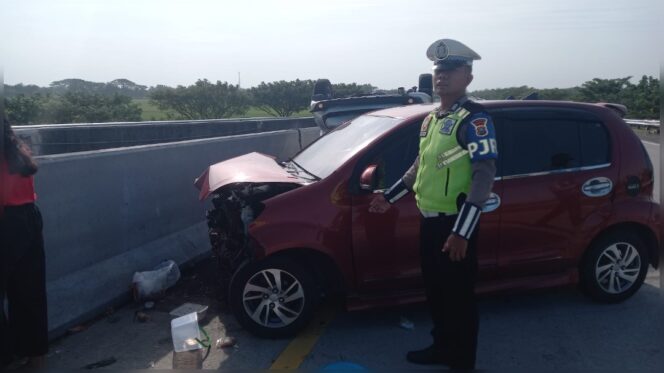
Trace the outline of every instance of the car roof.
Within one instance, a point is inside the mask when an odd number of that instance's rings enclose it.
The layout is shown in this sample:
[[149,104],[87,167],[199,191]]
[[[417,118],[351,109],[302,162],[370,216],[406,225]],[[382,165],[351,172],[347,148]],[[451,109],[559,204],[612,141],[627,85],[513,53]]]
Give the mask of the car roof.
[[[594,104],[565,101],[531,100],[478,100],[477,103],[482,105],[489,111],[497,109],[512,108],[544,107],[553,108],[584,109],[595,113],[608,110],[603,104]],[[378,110],[370,113],[367,115],[391,117],[401,119],[407,119],[424,115],[434,110],[438,106],[438,102],[431,104],[420,104],[401,106]]]

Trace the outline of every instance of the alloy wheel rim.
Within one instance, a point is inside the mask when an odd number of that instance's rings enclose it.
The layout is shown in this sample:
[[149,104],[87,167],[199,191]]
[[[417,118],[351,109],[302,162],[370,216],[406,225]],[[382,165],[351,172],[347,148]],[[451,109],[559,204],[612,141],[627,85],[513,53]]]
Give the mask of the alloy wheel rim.
[[300,316],[303,311],[305,300],[304,290],[299,280],[289,272],[278,269],[265,269],[256,273],[246,282],[242,294],[242,299],[245,311],[255,323],[267,328],[281,328],[291,324]]
[[595,270],[595,279],[602,290],[610,294],[620,294],[630,289],[638,279],[641,269],[641,259],[639,253],[633,245],[625,242],[619,242],[611,245],[605,248],[600,255],[596,263]]

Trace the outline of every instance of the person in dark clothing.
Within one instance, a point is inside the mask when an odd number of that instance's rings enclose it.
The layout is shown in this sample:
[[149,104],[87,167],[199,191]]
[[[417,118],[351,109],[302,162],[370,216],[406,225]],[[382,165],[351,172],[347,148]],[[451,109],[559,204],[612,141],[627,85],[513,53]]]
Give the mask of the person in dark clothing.
[[400,180],[383,194],[377,194],[370,206],[370,211],[380,213],[387,211],[392,204],[409,192],[414,192],[421,215],[420,234],[421,265],[427,299],[433,322],[433,344],[425,349],[407,352],[408,361],[419,364],[445,364],[454,369],[475,369],[479,319],[475,295],[475,287],[478,267],[477,250],[477,237],[481,211],[491,192],[496,171],[497,143],[492,119],[481,105],[468,99],[466,89],[472,80],[472,61],[480,59],[479,55],[460,42],[449,39],[442,39],[433,43],[427,50],[427,57],[434,62],[434,87],[441,100],[441,105],[425,118],[421,126],[419,155],[412,166]]
[[13,360],[26,359],[29,368],[42,368],[48,348],[47,307],[45,277],[45,261],[41,214],[35,203],[36,198],[33,175],[37,172],[37,166],[27,145],[16,136],[5,116],[2,124],[3,138],[3,147],[0,156],[0,351],[0,370],[4,370]]

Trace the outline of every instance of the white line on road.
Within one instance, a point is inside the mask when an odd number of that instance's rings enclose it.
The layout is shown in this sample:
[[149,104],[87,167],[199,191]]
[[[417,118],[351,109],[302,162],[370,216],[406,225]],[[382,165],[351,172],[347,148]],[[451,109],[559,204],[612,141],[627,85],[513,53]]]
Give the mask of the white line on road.
[[649,141],[642,140],[642,142],[647,144],[659,146],[661,145],[658,143],[653,142]]

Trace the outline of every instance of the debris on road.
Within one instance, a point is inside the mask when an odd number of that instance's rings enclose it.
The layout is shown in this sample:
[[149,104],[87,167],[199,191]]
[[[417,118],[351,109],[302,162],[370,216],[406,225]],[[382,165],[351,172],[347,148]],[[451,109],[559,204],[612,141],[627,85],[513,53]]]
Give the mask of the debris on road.
[[219,349],[231,347],[235,346],[237,341],[234,337],[227,336],[225,337],[219,338],[216,342],[216,348]]
[[202,369],[203,360],[202,351],[203,350],[197,349],[196,350],[184,351],[179,352],[173,351],[172,362],[172,369]]
[[408,319],[402,316],[399,324],[401,328],[408,330],[413,330],[414,328],[414,323]]
[[172,260],[167,260],[158,264],[152,271],[138,272],[134,273],[132,281],[132,288],[133,296],[136,301],[162,296],[166,290],[176,284],[180,277],[180,271],[177,264]]
[[175,352],[179,352],[202,349],[203,345],[201,342],[201,331],[205,331],[199,327],[197,313],[193,312],[184,316],[171,320],[171,335],[173,340],[173,344]]
[[70,328],[67,330],[67,334],[69,335],[78,333],[84,331],[89,327],[86,325],[81,324]]
[[135,314],[134,320],[139,322],[143,323],[147,322],[151,320],[151,316],[148,314],[144,312],[140,311],[136,311]]
[[90,364],[87,365],[83,368],[88,370],[95,369],[105,367],[113,364],[117,362],[117,360],[113,357],[112,357]]

